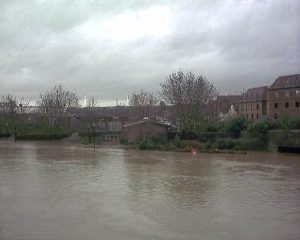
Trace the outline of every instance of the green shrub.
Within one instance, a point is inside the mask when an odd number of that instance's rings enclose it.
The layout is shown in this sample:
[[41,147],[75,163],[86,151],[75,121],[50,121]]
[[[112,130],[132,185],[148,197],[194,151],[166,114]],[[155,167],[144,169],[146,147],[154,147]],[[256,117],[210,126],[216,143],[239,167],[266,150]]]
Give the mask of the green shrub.
[[168,139],[166,134],[161,134],[160,136],[156,137],[152,137],[151,139],[154,143],[159,144],[163,144],[167,143]]
[[215,143],[214,142],[214,147],[218,149],[233,149],[236,145],[236,143],[234,139],[217,139]]
[[200,142],[195,140],[182,140],[181,142],[181,146],[180,146],[181,148],[186,150],[188,149],[192,150],[193,148],[196,149],[200,150],[202,149],[206,149],[206,144]]
[[207,141],[215,142],[216,139],[225,138],[229,138],[230,136],[231,135],[225,132],[202,132],[204,133],[199,133],[197,137],[197,140],[201,142],[209,142]]
[[266,148],[266,147],[265,143],[255,138],[246,138],[232,139],[228,138],[230,139],[218,139],[213,146],[214,148],[221,149],[225,149],[244,150],[261,150]]
[[206,144],[206,149],[208,150],[212,148],[213,146],[213,144],[209,139]]
[[247,129],[247,133],[250,138],[256,138],[260,141],[262,142],[266,142],[267,144],[267,132],[272,129],[273,129],[274,125],[274,123],[273,122],[269,120],[265,120],[265,121],[253,123],[249,125]]
[[[287,130],[300,129],[300,117],[293,118],[289,117],[282,117],[277,121],[279,126],[279,127],[275,129],[284,129]],[[272,128],[274,129],[276,128]]]
[[181,145],[181,140],[178,134],[177,133],[174,140],[174,144],[176,148],[179,148]]
[[239,138],[241,135],[241,131],[245,130],[247,127],[249,123],[244,117],[240,117],[231,120],[225,124],[225,128],[226,132],[230,133],[232,138]]
[[119,141],[121,145],[122,144],[127,145],[128,143],[128,139],[124,137],[121,137]]
[[185,152],[191,152],[193,148],[191,147],[193,146],[189,146],[187,145],[183,148],[181,149]]
[[152,139],[145,137],[143,137],[138,143],[139,149],[143,150],[147,150],[154,149],[155,147],[155,145],[153,141],[152,140]]
[[205,122],[204,132],[217,132],[224,128],[224,123],[217,121],[213,121],[214,120],[210,121],[209,120],[206,124]]

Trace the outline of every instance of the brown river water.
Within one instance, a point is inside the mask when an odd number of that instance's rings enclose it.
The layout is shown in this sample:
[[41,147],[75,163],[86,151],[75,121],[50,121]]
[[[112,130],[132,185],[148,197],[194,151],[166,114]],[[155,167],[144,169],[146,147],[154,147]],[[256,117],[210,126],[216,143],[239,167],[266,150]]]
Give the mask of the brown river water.
[[0,240],[91,240],[128,240],[158,239],[183,240],[197,239],[212,240],[251,240],[271,240],[300,239],[300,156],[288,156],[275,153],[225,154],[197,154],[166,152],[126,150],[116,147],[99,147],[95,150],[82,146],[74,146],[57,143],[22,142],[10,143],[0,142]]

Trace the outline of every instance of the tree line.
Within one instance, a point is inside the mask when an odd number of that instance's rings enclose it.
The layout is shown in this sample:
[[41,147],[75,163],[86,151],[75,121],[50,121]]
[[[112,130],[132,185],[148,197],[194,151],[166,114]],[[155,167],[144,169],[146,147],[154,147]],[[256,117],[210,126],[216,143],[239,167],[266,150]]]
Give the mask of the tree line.
[[[130,94],[129,99],[129,105],[138,120],[142,120],[146,118],[154,118],[157,113],[158,107],[162,113],[168,107],[171,109],[178,125],[180,126],[182,130],[195,132],[200,131],[205,122],[209,121],[215,117],[210,104],[217,96],[217,92],[215,87],[211,81],[201,75],[196,75],[191,72],[185,72],[178,70],[168,75],[165,80],[160,83],[160,91],[156,94],[150,91],[142,90]],[[57,85],[52,88],[40,94],[39,99],[37,103],[41,111],[48,115],[59,114],[65,114],[72,108],[80,107],[78,94],[75,91],[69,90],[61,85]],[[30,101],[26,101],[23,97],[19,100],[9,94],[5,96],[2,96],[0,101],[2,114],[10,117],[13,123],[15,116],[18,111],[22,111],[25,107],[29,106]],[[91,98],[88,103],[88,108],[92,108],[96,106],[95,98]]]

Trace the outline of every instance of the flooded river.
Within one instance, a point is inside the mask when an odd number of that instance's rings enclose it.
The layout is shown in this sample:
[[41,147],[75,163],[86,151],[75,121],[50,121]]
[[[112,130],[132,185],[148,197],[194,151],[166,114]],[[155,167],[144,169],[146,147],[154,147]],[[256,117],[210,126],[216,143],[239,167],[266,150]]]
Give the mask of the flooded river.
[[0,240],[81,240],[85,239],[122,240],[164,239],[177,240],[201,239],[206,240],[233,240],[237,239],[248,240],[267,240],[300,239],[300,156],[288,156],[271,153],[257,153],[236,155],[224,154],[197,154],[165,152],[125,150],[118,148],[103,147],[93,150],[83,146],[71,146],[54,143],[48,144],[42,143],[19,142],[15,143],[0,143]]

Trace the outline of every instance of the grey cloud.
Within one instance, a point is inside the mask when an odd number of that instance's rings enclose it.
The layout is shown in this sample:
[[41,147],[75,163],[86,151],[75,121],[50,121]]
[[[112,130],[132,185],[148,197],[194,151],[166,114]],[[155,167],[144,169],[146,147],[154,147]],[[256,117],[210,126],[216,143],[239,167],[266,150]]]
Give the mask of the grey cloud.
[[[22,1],[0,1],[0,22],[5,24],[0,24],[0,95],[8,92],[33,99],[38,98],[39,93],[56,83],[61,83],[73,89],[78,89],[79,94],[94,96],[107,103],[117,98],[125,100],[127,93],[143,88],[155,91],[159,88],[159,84],[171,72],[179,68],[208,76],[222,93],[239,91],[250,86],[269,84],[279,75],[300,72],[300,27],[300,4],[298,0],[282,1],[261,1],[257,0],[247,1],[206,1],[189,0],[185,1],[119,1],[115,0],[99,1],[33,1],[26,0]],[[167,7],[170,11],[169,30],[168,34],[158,37],[142,35],[132,39],[123,39],[123,34],[117,35],[121,39],[111,39],[104,30],[106,22],[121,14],[133,14],[153,6]]]

